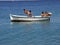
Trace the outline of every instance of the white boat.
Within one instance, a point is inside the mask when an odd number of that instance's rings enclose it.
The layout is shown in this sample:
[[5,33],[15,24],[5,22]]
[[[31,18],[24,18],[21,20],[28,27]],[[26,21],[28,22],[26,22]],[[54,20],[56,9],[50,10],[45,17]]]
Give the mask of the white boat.
[[10,14],[10,20],[13,22],[25,22],[36,21],[45,21],[50,20],[50,16],[45,17],[39,16],[34,16],[30,17],[26,16],[16,15]]

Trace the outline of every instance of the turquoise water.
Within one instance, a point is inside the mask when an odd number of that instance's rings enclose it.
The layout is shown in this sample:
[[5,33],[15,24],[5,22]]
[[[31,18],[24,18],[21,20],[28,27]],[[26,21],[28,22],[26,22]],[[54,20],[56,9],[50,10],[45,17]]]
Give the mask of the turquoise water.
[[[0,2],[0,45],[60,45],[60,19],[59,21],[60,17],[60,4],[59,6],[60,2],[60,1],[58,1],[54,0],[56,1],[44,1],[38,2],[40,1],[34,2],[35,1],[31,2],[33,1],[27,2]],[[30,10],[31,10],[33,15],[41,15],[39,14],[43,11],[49,11],[53,13],[51,17],[51,20],[49,21],[35,22],[18,22],[20,23],[16,22],[10,22],[9,14],[11,13],[14,14],[19,14],[23,15],[24,14],[23,11],[24,8]]]

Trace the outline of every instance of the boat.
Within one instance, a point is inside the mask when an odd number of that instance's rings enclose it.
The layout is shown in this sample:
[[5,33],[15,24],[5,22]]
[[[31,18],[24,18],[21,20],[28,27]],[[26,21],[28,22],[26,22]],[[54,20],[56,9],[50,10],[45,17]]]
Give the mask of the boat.
[[41,16],[33,16],[31,17],[18,15],[10,14],[10,18],[11,22],[27,22],[38,21],[45,21],[50,20],[50,16],[43,17]]

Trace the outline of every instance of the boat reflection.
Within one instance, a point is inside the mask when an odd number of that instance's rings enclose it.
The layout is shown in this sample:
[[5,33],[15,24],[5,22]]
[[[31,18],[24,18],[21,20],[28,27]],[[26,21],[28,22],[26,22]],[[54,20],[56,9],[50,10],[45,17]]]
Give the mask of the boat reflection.
[[39,22],[11,22],[11,26],[12,30],[17,29],[21,30],[25,32],[29,32],[33,30],[42,30],[48,27],[49,27],[50,21],[41,21]]
[[34,22],[11,22],[9,23],[13,25],[14,24],[45,24],[46,22],[46,24],[50,22],[51,21],[36,21]]

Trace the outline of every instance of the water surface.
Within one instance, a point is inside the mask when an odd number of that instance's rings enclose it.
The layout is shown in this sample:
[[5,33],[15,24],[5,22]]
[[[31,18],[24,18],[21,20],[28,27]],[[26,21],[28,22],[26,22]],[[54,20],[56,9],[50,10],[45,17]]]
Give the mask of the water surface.
[[[35,1],[31,2],[33,1],[25,2],[24,1],[18,2],[19,1],[15,2],[9,2],[5,1],[7,2],[0,2],[0,45],[60,45],[60,20],[59,22],[60,16],[60,4],[59,6],[60,2],[60,1],[44,1],[38,2],[40,1],[34,2]],[[23,10],[24,8],[32,11],[32,13],[35,17],[35,15],[41,15],[39,14],[43,11],[49,11],[53,13],[51,17],[51,20],[49,21],[35,22],[18,22],[20,23],[14,22],[10,22],[9,14],[11,13],[12,14],[19,14],[24,15]]]

